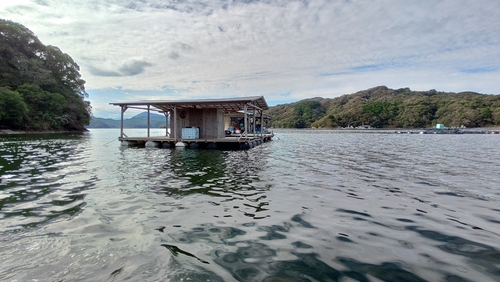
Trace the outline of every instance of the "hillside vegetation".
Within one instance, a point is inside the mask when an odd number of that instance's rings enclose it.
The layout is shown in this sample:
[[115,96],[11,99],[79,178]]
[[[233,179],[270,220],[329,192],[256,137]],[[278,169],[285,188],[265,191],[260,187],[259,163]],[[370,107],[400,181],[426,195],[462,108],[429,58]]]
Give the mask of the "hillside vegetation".
[[88,124],[91,110],[90,103],[84,100],[87,96],[84,86],[85,81],[81,79],[78,65],[69,55],[62,52],[57,46],[46,46],[28,29],[22,25],[14,22],[0,19],[0,129],[31,130],[43,131],[48,130],[85,130],[84,125]]
[[369,125],[376,128],[421,128],[434,127],[438,122],[450,127],[458,126],[475,127],[500,126],[500,95],[488,95],[471,92],[452,93],[448,92],[439,92],[435,90],[423,91],[412,91],[408,88],[393,90],[384,86],[380,86],[336,98],[330,99],[317,98],[302,100],[298,102],[271,107],[268,112],[272,117],[272,126],[278,128],[321,128],[356,127],[364,125]]

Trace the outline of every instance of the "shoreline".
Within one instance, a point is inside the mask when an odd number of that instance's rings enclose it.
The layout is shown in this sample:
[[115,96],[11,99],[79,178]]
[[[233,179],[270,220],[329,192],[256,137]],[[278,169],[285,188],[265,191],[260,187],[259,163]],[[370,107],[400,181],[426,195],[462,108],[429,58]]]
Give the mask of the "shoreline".
[[53,134],[80,133],[84,133],[89,131],[87,129],[83,131],[24,131],[10,130],[6,129],[4,130],[0,130],[0,136],[5,135],[27,135],[46,134]]
[[368,129],[354,128],[303,128],[299,129],[295,128],[271,128],[272,131],[300,130],[311,131],[329,131],[343,133],[361,133],[370,134],[368,133],[377,134],[500,134],[500,128],[496,127],[486,127],[482,128],[473,128],[457,129],[453,128],[445,129],[437,129],[433,128],[423,129],[407,128],[409,129],[401,128],[372,128]]
[[[484,133],[488,131],[493,132],[496,134],[500,133],[500,127],[480,127],[476,128],[456,129],[451,129],[437,130],[434,128],[419,129],[415,128],[372,128],[368,129],[348,128],[271,128],[274,130],[308,130],[317,131],[330,130],[342,132],[361,133],[394,133],[398,134],[411,132],[412,133],[420,133],[420,131],[426,131],[426,133],[431,132],[447,133],[455,130],[460,131],[467,133]],[[24,131],[12,130],[6,129],[0,130],[0,136],[19,135],[26,135],[49,134],[75,134],[89,132],[89,128],[86,128],[82,131]],[[100,128],[90,128],[91,129],[102,129]],[[104,129],[112,129],[110,128],[101,128]]]
[[[430,128],[337,128],[339,127],[333,128],[282,128],[276,127],[278,128],[271,128],[269,129],[288,130],[294,129],[299,130],[325,130],[348,131],[402,131],[433,130],[438,130],[432,127]],[[485,131],[492,130],[496,131],[500,130],[500,127],[474,127],[472,128],[450,128],[442,129],[443,131],[456,130],[464,130],[479,131],[483,130]]]

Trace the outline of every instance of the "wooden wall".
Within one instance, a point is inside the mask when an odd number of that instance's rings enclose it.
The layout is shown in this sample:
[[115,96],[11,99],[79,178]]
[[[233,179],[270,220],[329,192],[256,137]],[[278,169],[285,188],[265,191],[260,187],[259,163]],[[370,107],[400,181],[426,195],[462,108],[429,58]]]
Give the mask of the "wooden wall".
[[200,127],[200,139],[225,138],[224,125],[224,112],[220,110],[214,109],[188,109],[183,111],[187,114],[185,118],[181,118],[180,115],[183,110],[177,110],[177,128],[178,136],[176,137],[181,137],[182,128],[187,127]]

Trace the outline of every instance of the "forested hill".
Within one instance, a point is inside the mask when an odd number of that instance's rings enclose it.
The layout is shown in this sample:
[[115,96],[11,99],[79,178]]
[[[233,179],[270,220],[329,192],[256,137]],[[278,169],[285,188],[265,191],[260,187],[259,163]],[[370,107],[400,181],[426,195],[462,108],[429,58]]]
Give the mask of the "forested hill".
[[91,107],[89,102],[84,100],[87,96],[84,86],[85,82],[81,77],[78,64],[67,54],[63,53],[57,46],[46,46],[28,29],[22,25],[11,21],[0,19],[0,129],[27,130],[43,131],[48,130],[76,130],[81,131],[85,130],[84,126],[89,123]]
[[423,91],[412,91],[408,88],[393,90],[384,86],[380,86],[331,99],[316,98],[303,100],[295,103],[280,105],[271,108],[268,112],[272,117],[272,126],[278,128],[331,128],[368,125],[377,128],[423,128],[432,127],[439,123],[444,124],[448,127],[458,126],[475,127],[500,126],[500,95],[488,95],[471,92],[452,93],[448,92],[439,92],[435,90]]
[[[91,117],[91,120],[87,128],[120,128],[121,124],[121,120],[107,119],[108,118]],[[147,112],[144,112],[130,118],[126,118],[123,120],[124,128],[148,128]],[[166,128],[166,119],[164,115],[150,113],[150,128]]]

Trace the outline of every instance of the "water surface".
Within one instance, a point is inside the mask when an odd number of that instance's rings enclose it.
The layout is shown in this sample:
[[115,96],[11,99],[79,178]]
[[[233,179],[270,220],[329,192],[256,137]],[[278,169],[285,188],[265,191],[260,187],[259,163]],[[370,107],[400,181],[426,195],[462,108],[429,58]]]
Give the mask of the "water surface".
[[[246,151],[228,151],[189,149],[122,148],[116,140],[119,130],[92,129],[89,133],[68,135],[0,136],[0,281],[79,281],[346,281],[498,281],[500,277],[500,144],[499,135],[417,135],[344,133],[336,131],[279,130],[273,141]],[[139,130],[126,135],[146,134]],[[162,129],[152,133],[162,135]]]

